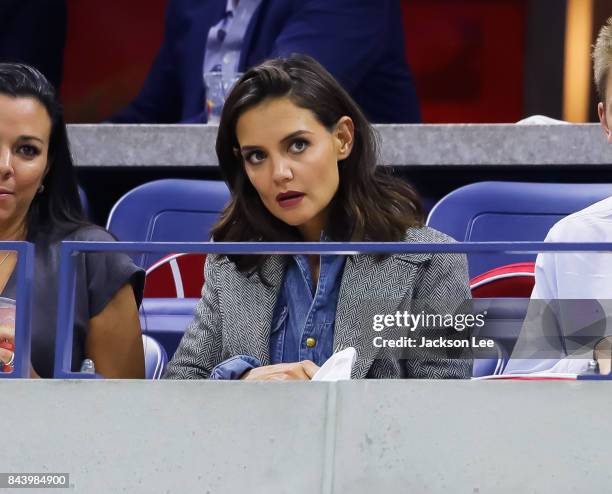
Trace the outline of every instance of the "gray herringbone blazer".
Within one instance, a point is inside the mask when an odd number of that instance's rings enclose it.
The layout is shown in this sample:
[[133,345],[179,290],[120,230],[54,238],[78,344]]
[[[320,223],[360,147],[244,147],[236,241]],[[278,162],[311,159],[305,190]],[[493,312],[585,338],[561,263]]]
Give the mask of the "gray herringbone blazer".
[[[406,360],[382,354],[373,347],[372,314],[391,314],[409,307],[414,299],[427,300],[434,303],[439,313],[451,312],[463,301],[470,298],[465,255],[451,254],[398,254],[381,259],[368,255],[348,256],[342,276],[334,332],[334,352],[353,345],[357,351],[357,360],[352,373],[352,378],[468,378],[471,374],[471,362],[469,358],[453,359],[430,355]],[[264,265],[263,274],[272,286],[266,287],[257,275],[246,278],[225,256],[209,255],[205,266],[205,282],[195,315],[166,371],[165,377],[173,379],[206,379],[217,364],[235,355],[249,355],[259,358],[263,365],[270,365],[269,344],[272,317],[285,271],[285,261],[282,256],[270,256]],[[449,237],[429,228],[407,230],[406,242],[453,242]]]

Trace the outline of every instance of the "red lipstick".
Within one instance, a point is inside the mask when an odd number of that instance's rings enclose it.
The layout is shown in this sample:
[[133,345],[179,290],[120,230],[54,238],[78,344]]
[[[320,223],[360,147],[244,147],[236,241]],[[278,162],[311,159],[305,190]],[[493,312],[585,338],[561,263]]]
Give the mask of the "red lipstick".
[[286,208],[292,207],[300,203],[303,198],[305,194],[297,191],[287,191],[289,192],[280,193],[276,196],[276,200],[281,207]]

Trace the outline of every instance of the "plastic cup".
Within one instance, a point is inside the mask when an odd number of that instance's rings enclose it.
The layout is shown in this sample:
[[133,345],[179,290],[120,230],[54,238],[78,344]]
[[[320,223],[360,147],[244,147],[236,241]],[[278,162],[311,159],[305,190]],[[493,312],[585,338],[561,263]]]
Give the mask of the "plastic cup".
[[206,97],[207,123],[212,124],[219,124],[223,106],[227,96],[234,85],[242,75],[242,73],[237,73],[225,74],[221,71],[207,72],[203,74],[206,91]]
[[[16,304],[14,300],[7,298],[0,297],[0,329],[7,329],[1,333],[9,332],[8,333],[14,334],[15,328],[15,324]],[[2,337],[0,337],[0,347],[10,351],[14,351],[14,340],[10,340]],[[0,370],[3,372],[12,372],[13,367],[4,364]]]

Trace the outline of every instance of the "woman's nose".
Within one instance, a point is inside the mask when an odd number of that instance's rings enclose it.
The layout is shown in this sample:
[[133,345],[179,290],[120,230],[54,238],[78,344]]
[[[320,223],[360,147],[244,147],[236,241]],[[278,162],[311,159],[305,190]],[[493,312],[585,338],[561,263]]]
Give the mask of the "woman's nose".
[[288,163],[286,159],[280,157],[273,160],[273,179],[278,182],[290,180],[293,176],[290,164]]
[[10,170],[12,170],[11,162],[12,154],[10,148],[6,147],[2,147],[0,150],[0,172],[5,173]]

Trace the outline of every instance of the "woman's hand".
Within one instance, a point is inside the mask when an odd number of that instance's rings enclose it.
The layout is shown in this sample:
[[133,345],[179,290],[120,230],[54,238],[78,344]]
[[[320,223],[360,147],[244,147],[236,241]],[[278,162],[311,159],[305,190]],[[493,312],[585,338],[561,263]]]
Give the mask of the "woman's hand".
[[241,380],[259,380],[263,381],[280,380],[310,380],[320,368],[310,360],[306,360],[295,363],[286,363],[260,367],[249,370],[242,375]]

